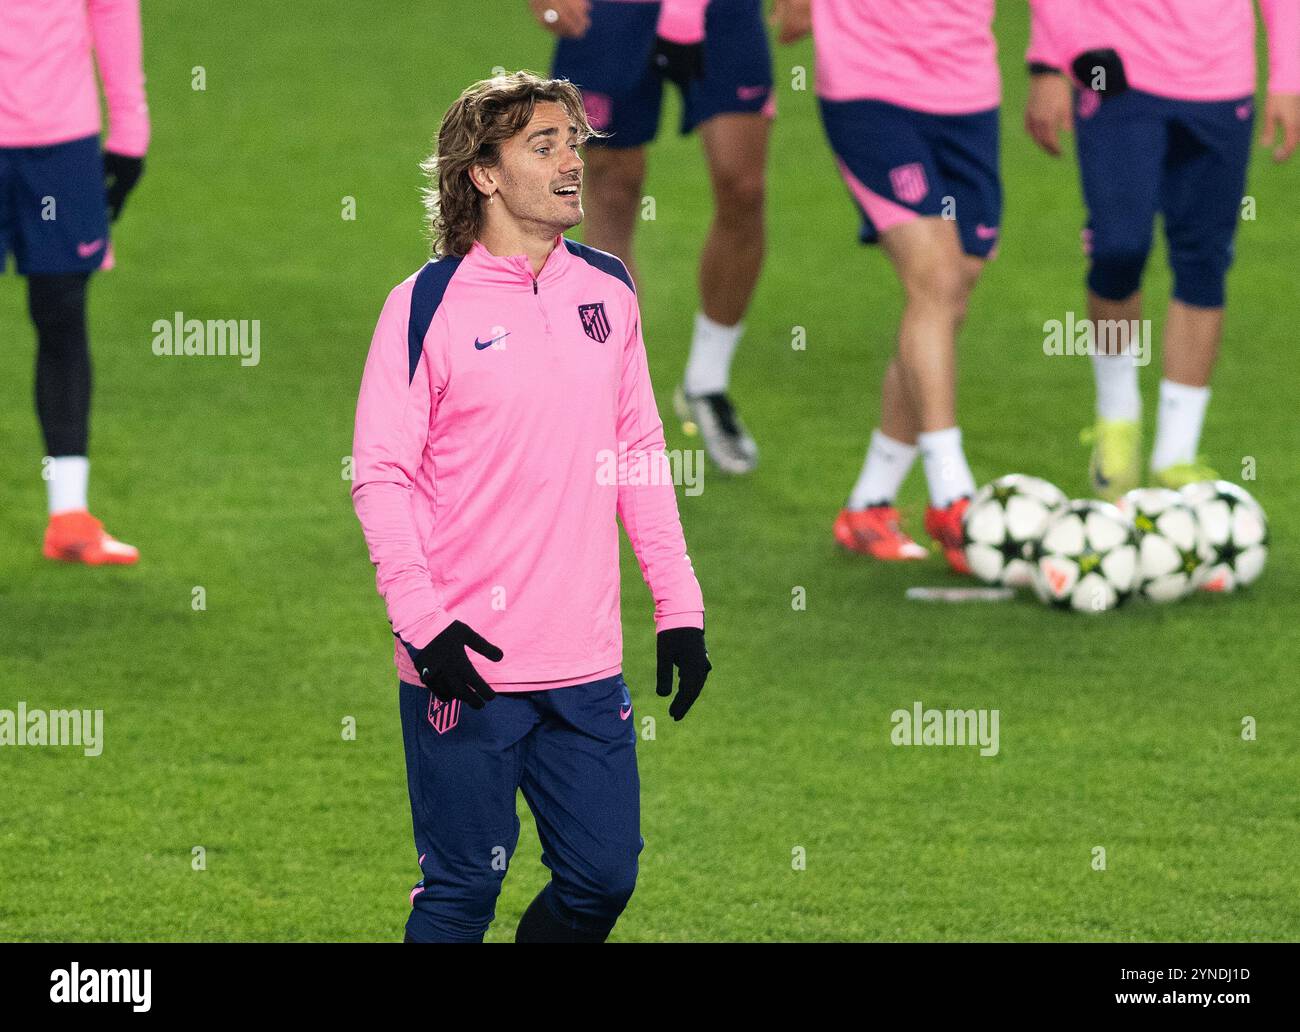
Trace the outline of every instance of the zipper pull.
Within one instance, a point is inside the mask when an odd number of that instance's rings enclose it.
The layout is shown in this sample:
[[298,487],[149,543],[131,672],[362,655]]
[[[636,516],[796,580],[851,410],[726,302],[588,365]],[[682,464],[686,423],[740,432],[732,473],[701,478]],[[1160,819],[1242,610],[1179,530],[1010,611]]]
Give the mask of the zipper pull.
[[533,292],[535,296],[538,294],[538,283],[536,278],[533,278],[532,283],[533,288]]

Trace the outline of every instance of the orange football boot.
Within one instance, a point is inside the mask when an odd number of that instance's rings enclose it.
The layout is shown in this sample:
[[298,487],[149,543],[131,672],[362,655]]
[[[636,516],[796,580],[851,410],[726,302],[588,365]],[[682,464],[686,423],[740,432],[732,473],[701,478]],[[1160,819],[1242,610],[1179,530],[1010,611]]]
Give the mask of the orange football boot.
[[89,565],[130,565],[138,562],[138,549],[118,541],[105,531],[101,522],[84,509],[52,514],[44,537],[43,554],[47,558],[67,562],[77,562]]
[[931,506],[926,509],[925,528],[928,534],[940,545],[951,568],[956,572],[962,574],[970,574],[970,568],[964,553],[963,517],[970,503],[970,498],[963,496],[942,509]]
[[844,549],[887,561],[901,561],[923,559],[928,555],[926,550],[901,530],[898,510],[892,506],[880,505],[860,510],[842,509],[833,527],[836,540]]

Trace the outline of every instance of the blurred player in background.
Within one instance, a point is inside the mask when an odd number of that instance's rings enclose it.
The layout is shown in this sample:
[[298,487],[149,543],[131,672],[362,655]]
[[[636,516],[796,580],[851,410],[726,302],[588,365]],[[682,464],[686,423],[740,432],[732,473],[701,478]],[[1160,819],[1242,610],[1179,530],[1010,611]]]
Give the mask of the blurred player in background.
[[956,416],[956,338],[975,284],[997,245],[1001,213],[998,118],[1000,79],[992,30],[993,0],[939,0],[901,5],[883,0],[778,0],[774,9],[780,43],[792,42],[812,30],[816,55],[816,82],[824,126],[844,179],[862,217],[861,241],[881,244],[906,294],[896,352],[884,376],[880,426],[873,431],[864,466],[833,529],[842,547],[883,560],[918,560],[928,553],[902,529],[895,498],[919,452],[930,496],[924,525],[956,572],[969,572],[962,548],[962,516],[975,489]]
[[[1156,481],[1168,488],[1217,477],[1197,454],[1223,327],[1225,284],[1244,192],[1254,114],[1255,18],[1251,0],[1031,0],[1030,91],[1025,120],[1028,131],[1046,152],[1060,155],[1059,133],[1070,125],[1074,106],[1078,158],[1088,218],[1085,234],[1089,317],[1094,321],[1121,320],[1134,327],[1142,317],[1141,280],[1150,248],[1155,214],[1162,213],[1174,283],[1165,323],[1156,440],[1149,465]],[[1096,424],[1084,437],[1094,443],[1089,472],[1098,495],[1114,500],[1141,480],[1141,409],[1137,367],[1132,349],[1123,346],[1092,356],[1096,388]],[[1272,147],[1275,161],[1287,160],[1300,140],[1300,0],[1260,0],[1268,35],[1270,75],[1262,141]]]
[[699,128],[716,205],[699,266],[700,309],[696,314],[689,360],[673,404],[688,433],[697,427],[708,455],[719,470],[736,475],[752,471],[759,454],[728,393],[731,363],[743,330],[742,322],[761,271],[764,246],[764,180],[770,124],[774,109],[770,53],[759,0],[529,0],[538,21],[559,38],[551,74],[573,81],[581,90],[590,124],[608,137],[590,141],[586,152],[588,217],[583,240],[622,258],[635,277],[633,234],[641,212],[647,145],[657,134],[665,79],[677,85],[683,97],[682,134]]
[[[467,88],[442,121],[429,195],[437,259],[393,289],[380,316],[363,377],[356,415],[354,500],[394,632],[409,789],[422,880],[412,893],[407,942],[482,940],[519,833],[515,796],[521,790],[534,815],[551,879],[520,920],[517,941],[600,942],[608,936],[633,891],[641,846],[635,721],[622,672],[618,527],[621,518],[655,602],[659,695],[671,694],[674,667],[681,677],[669,714],[681,720],[700,692],[710,667],[704,643],[702,596],[685,547],[631,279],[619,259],[561,236],[583,219],[581,144],[590,131],[574,85],[521,72]],[[601,475],[616,455],[618,476]]]
[[[49,459],[46,470],[50,518],[42,551],[48,558],[94,565],[136,563],[138,550],[113,539],[87,510],[88,448],[91,372],[86,322],[87,282],[109,253],[109,221],[118,219],[127,195],[140,177],[149,137],[138,0],[4,0],[0,5],[0,270],[14,253],[19,274],[28,277],[28,309],[37,334],[36,407]],[[108,106],[109,132],[101,150],[97,66]]]

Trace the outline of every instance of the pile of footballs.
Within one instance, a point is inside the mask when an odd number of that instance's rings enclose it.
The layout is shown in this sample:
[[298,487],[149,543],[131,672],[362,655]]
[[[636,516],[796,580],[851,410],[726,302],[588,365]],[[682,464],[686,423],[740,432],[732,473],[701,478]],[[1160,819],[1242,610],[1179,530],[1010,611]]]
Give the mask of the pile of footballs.
[[1010,473],[978,489],[964,517],[965,553],[973,574],[987,584],[1014,588],[1031,587],[1043,603],[1075,611],[1096,613],[1116,608],[1132,596],[1154,603],[1172,603],[1196,591],[1231,592],[1257,581],[1266,563],[1269,541],[1267,517],[1256,499],[1240,485],[1220,480],[1190,484],[1178,491],[1155,487],[1134,489],[1113,504],[1093,499],[1071,499],[1052,483],[1034,476]]

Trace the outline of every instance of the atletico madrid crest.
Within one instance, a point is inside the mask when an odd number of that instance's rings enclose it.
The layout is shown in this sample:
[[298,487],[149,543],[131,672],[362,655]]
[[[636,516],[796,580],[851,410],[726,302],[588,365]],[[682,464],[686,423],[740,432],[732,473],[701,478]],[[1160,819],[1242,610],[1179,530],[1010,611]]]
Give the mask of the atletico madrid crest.
[[437,733],[443,734],[448,732],[454,728],[458,722],[461,709],[461,703],[458,699],[448,703],[438,700],[431,692],[427,720]]
[[595,303],[580,305],[578,311],[585,332],[590,338],[603,343],[607,338],[611,329],[605,310],[603,301]]

